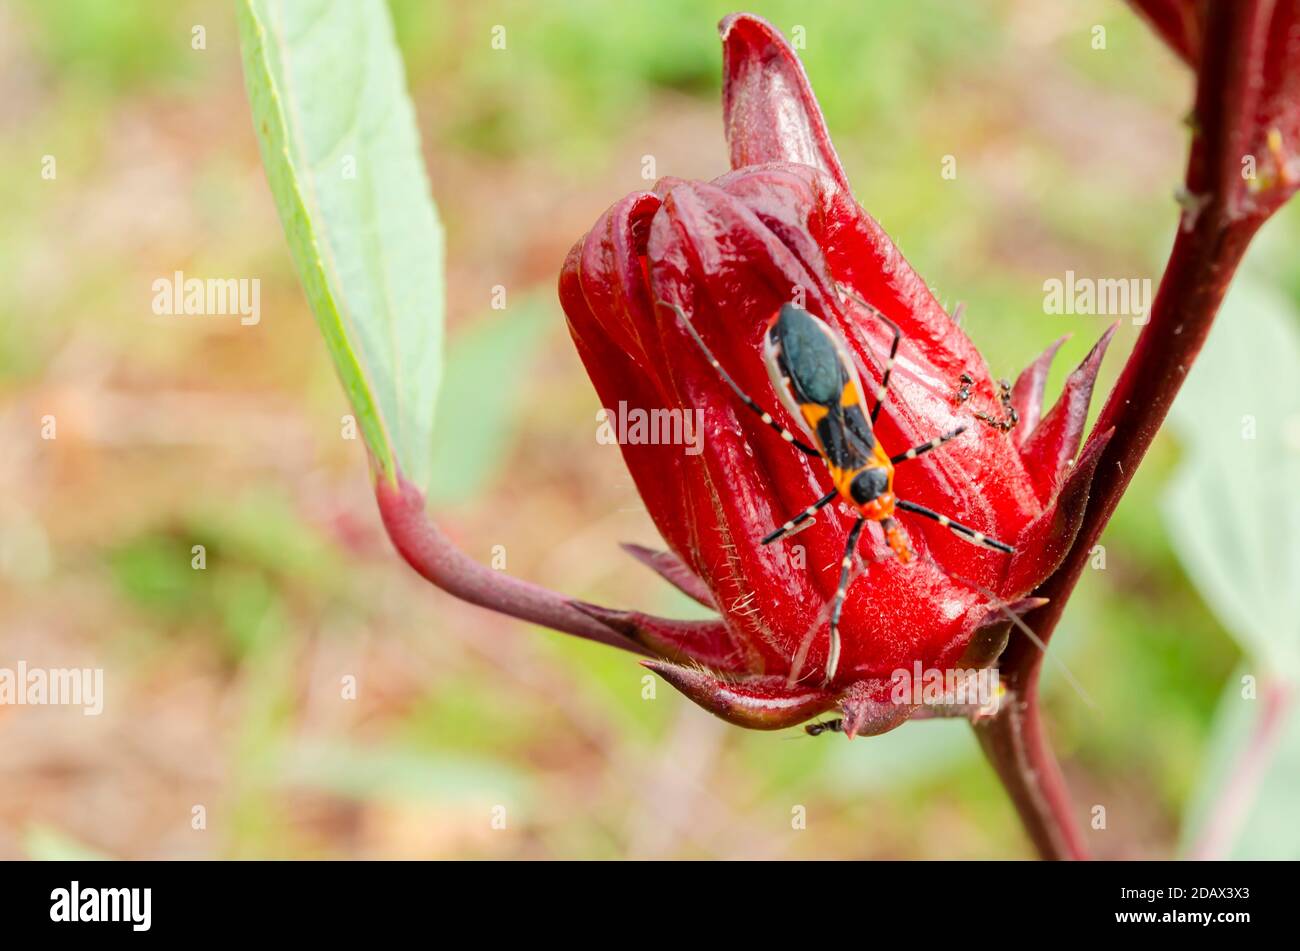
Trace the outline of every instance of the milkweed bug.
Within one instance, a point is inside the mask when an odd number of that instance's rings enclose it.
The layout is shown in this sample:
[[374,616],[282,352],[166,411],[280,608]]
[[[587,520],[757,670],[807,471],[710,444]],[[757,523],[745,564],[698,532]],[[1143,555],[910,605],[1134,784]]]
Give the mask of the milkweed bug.
[[827,494],[760,540],[765,546],[791,535],[813,520],[819,511],[839,497],[859,515],[847,535],[838,584],[830,611],[830,640],[823,682],[832,682],[838,668],[840,649],[839,623],[850,582],[850,574],[859,538],[867,521],[877,521],[892,552],[904,564],[915,556],[894,517],[897,510],[935,521],[967,542],[1011,554],[1013,547],[928,508],[894,495],[894,467],[931,451],[964,433],[965,424],[895,456],[888,455],[875,437],[873,428],[888,395],[890,378],[902,336],[899,327],[856,294],[846,293],[892,330],[892,342],[869,414],[864,407],[864,391],[854,362],[843,339],[827,324],[793,303],[784,303],[771,318],[764,338],[763,357],[778,397],[793,419],[798,420],[812,444],[796,437],[746,393],[721,365],[680,307],[667,301],[656,302],[673,310],[698,348],[737,398],[780,436],[805,454],[824,460],[834,486]]

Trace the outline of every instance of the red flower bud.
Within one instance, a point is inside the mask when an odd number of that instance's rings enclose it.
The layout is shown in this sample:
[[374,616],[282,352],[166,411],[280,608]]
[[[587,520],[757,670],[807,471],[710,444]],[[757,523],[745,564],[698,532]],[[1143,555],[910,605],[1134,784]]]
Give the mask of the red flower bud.
[[[581,609],[664,659],[646,663],[694,701],[734,724],[777,729],[838,708],[847,734],[883,732],[908,718],[916,707],[891,698],[893,671],[986,666],[995,660],[1007,637],[1009,610],[1027,610],[1026,595],[1058,566],[1076,533],[1102,439],[1093,439],[1077,460],[1091,391],[1109,331],[1070,378],[1058,403],[1042,415],[1043,384],[1056,343],[1008,389],[994,382],[981,355],[874,220],[855,203],[802,67],[782,37],[760,18],[738,14],[721,22],[725,56],[724,114],[734,170],[709,183],[668,179],[616,202],[567,256],[560,279],[560,296],[576,346],[605,408],[701,414],[703,447],[623,441],[621,452],[668,551],[630,548],[633,555],[720,616],[712,621],[678,621],[578,604]],[[930,521],[903,512],[897,517],[917,557],[904,563],[886,544],[878,524],[869,523],[857,548],[862,568],[849,588],[839,628],[843,648],[832,679],[823,684],[830,653],[828,607],[837,589],[845,542],[856,515],[838,502],[822,510],[809,530],[764,547],[759,540],[833,487],[825,462],[803,454],[747,409],[711,366],[672,307],[679,308],[740,387],[791,432],[800,424],[783,407],[762,360],[763,339],[773,314],[790,299],[842,335],[868,393],[877,388],[893,334],[871,307],[898,324],[902,337],[889,395],[874,432],[886,452],[895,455],[963,425],[966,431],[942,447],[897,467],[895,493],[1015,547],[1011,555],[974,546]]]
[[1223,197],[1227,219],[1252,221],[1255,227],[1280,207],[1300,186],[1300,0],[1240,0],[1212,3],[1201,0],[1129,0],[1175,53],[1199,74],[1198,104],[1194,116],[1195,133],[1187,178],[1190,227],[1200,209],[1216,194]]

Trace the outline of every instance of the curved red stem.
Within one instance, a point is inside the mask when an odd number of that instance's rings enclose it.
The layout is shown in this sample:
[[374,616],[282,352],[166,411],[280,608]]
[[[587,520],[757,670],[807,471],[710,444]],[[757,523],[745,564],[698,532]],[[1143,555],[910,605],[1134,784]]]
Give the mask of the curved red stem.
[[1042,857],[1057,859],[1087,859],[1087,849],[1075,818],[1065,782],[1044,733],[1037,697],[1037,673],[1035,669],[1023,695],[1009,691],[997,717],[976,724],[975,732],[986,755],[997,772],[1021,818],[1027,835]]
[[570,600],[553,591],[484,566],[465,555],[428,518],[422,493],[399,476],[395,486],[380,476],[376,485],[376,496],[384,525],[394,545],[406,561],[427,580],[456,597],[490,610],[614,647],[650,656],[648,651],[601,622],[574,607]]

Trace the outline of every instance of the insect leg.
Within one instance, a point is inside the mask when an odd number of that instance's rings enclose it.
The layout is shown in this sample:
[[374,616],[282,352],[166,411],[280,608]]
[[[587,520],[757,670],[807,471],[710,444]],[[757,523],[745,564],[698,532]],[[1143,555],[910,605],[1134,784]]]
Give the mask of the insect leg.
[[720,377],[740,400],[752,411],[761,418],[762,422],[780,434],[782,438],[809,456],[821,458],[821,452],[800,440],[792,433],[782,426],[741,388],[721,365],[680,307],[667,301],[660,300],[655,303],[673,310],[693,340]]
[[938,447],[962,434],[967,429],[964,424],[947,433],[918,446],[912,448],[904,453],[891,457],[891,463],[895,465],[913,459]]
[[881,383],[875,393],[876,402],[870,413],[870,418],[873,426],[877,421],[888,393],[890,378],[902,336],[900,328],[880,311],[847,286],[840,283],[839,289],[861,306],[868,310],[892,330],[893,337],[888,357],[883,366]]
[[824,683],[829,684],[833,679],[837,670],[840,656],[841,644],[839,632],[839,622],[847,594],[850,573],[858,540],[866,521],[860,517],[849,532],[846,542],[839,582],[832,607],[830,622],[830,638]]
[[761,540],[762,545],[770,544],[793,533],[800,526],[812,519],[819,510],[838,497],[839,493],[837,489],[832,489],[831,491],[811,505],[798,515],[788,521]]
[[899,499],[895,503],[898,509],[928,518],[949,529],[959,537],[974,544],[1011,554],[1015,552],[1014,548],[969,527],[954,521],[948,517],[918,504]]
[[905,564],[910,562],[915,556],[908,542],[907,538],[900,529],[897,522],[892,518],[881,519],[880,525],[888,545],[898,559]]

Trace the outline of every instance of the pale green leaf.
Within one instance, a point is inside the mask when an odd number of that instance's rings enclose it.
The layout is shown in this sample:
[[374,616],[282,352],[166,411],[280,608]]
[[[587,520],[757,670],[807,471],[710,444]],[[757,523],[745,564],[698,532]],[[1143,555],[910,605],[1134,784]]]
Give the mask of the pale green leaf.
[[423,165],[417,128],[387,7],[381,0],[241,0],[238,9],[246,85],[266,173],[301,281],[371,453],[382,474],[391,479],[398,471],[422,489],[429,481],[434,407],[439,379],[444,308],[443,237]]
[[[1243,694],[1242,676],[1250,675],[1258,683],[1300,683],[1300,378],[1300,343],[1295,312],[1285,299],[1246,278],[1235,284],[1207,343],[1174,406],[1172,418],[1184,447],[1184,459],[1165,496],[1164,517],[1176,551],[1198,591],[1247,656],[1241,670],[1228,682],[1217,712],[1205,764],[1183,828],[1184,850],[1201,839],[1214,814],[1225,807],[1224,792],[1231,787],[1260,727],[1262,701]],[[1251,789],[1229,855],[1241,858],[1300,858],[1300,828],[1294,821],[1295,788],[1300,779],[1300,711],[1293,704],[1281,728],[1280,739]]]
[[[1300,824],[1296,820],[1296,792],[1300,787],[1300,707],[1293,694],[1260,776],[1243,805],[1243,813],[1227,854],[1210,857],[1261,860],[1300,860]],[[1223,805],[1224,794],[1243,766],[1243,754],[1255,743],[1265,701],[1258,697],[1243,696],[1243,676],[1255,676],[1258,687],[1259,671],[1243,667],[1228,682],[1217,709],[1198,788],[1192,798],[1183,827],[1181,851],[1187,855],[1205,834],[1212,812]]]
[[1300,679],[1300,351],[1295,314],[1285,299],[1243,279],[1233,287],[1204,349],[1174,405],[1172,417],[1185,448],[1184,459],[1167,493],[1163,512],[1177,554],[1203,598],[1246,653],[1275,675]]

